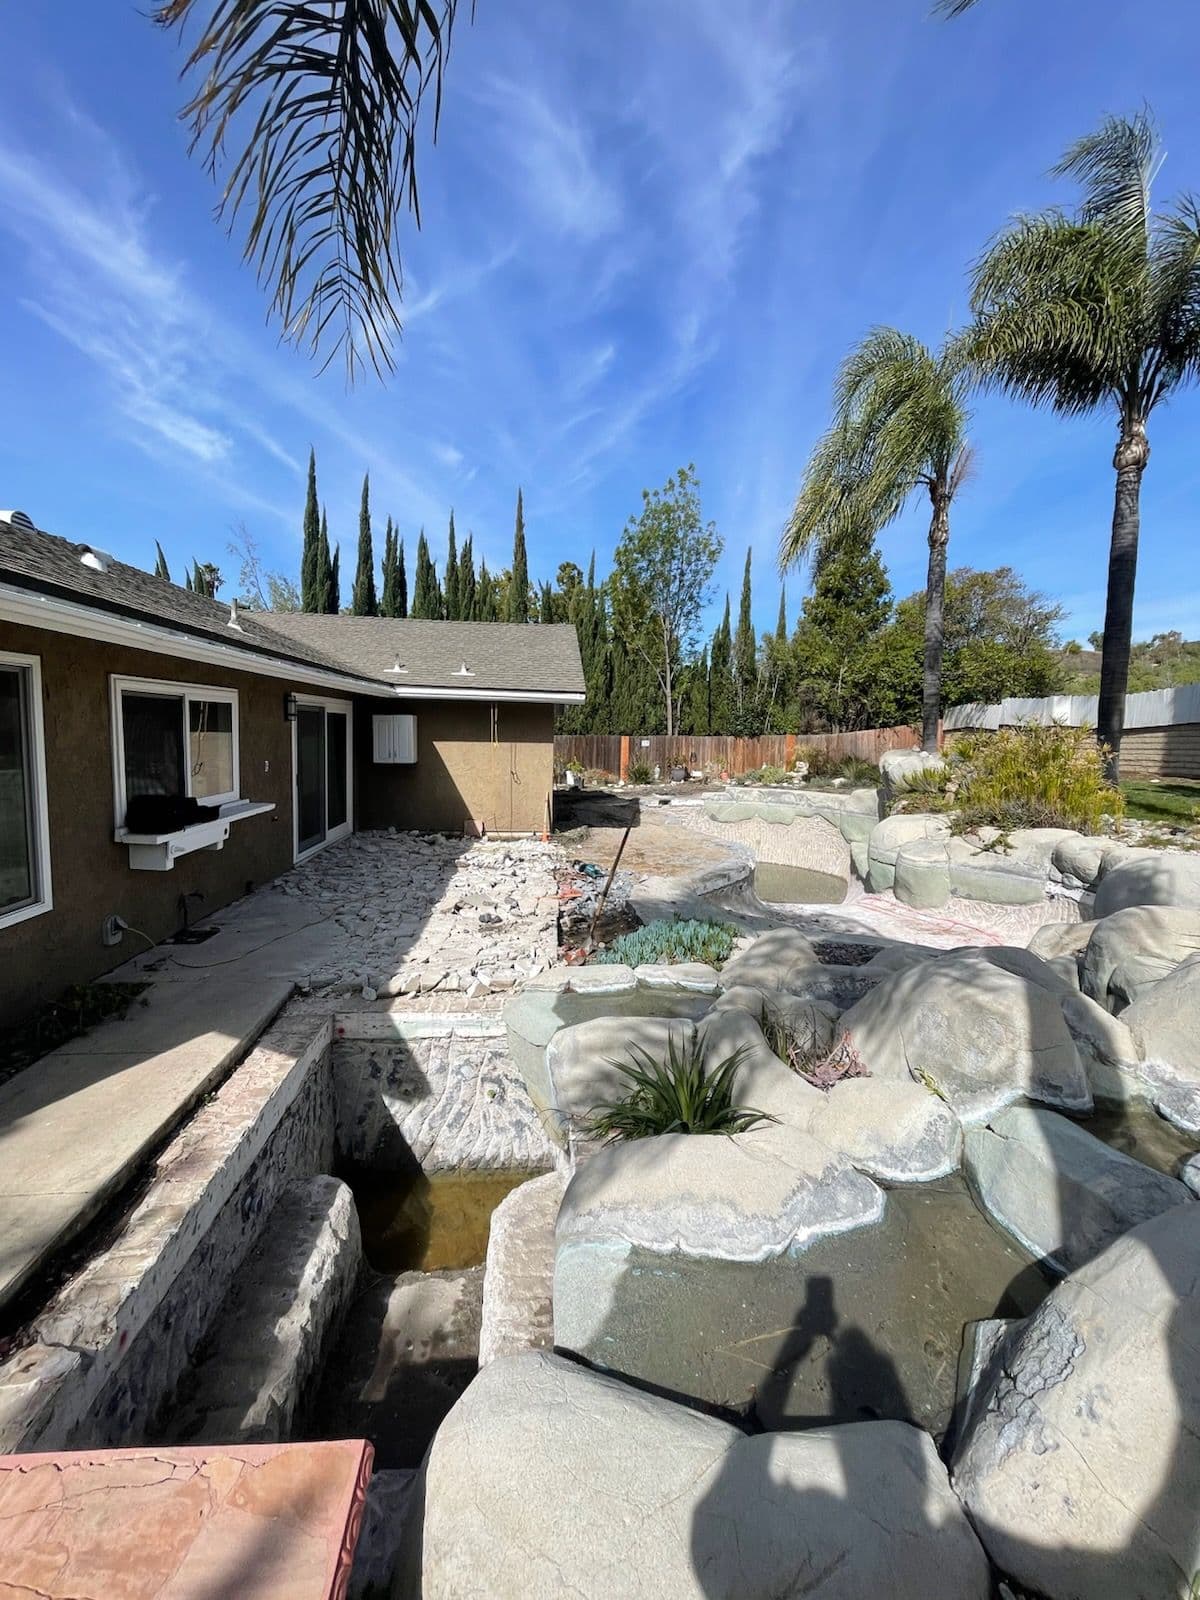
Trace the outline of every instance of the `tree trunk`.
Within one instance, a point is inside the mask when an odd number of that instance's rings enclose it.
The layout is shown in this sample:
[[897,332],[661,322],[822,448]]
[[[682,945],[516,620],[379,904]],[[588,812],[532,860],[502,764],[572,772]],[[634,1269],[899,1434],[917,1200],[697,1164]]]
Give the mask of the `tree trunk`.
[[672,669],[672,639],[669,630],[664,626],[665,685],[666,697],[666,732],[668,737],[672,737],[674,732],[673,676]]
[[932,752],[938,750],[938,736],[941,712],[942,674],[944,642],[944,598],[949,532],[949,501],[942,484],[930,484],[933,513],[928,536],[929,554],[925,607],[922,724],[922,749]]
[[1106,776],[1113,785],[1119,781],[1119,761],[1131,651],[1133,606],[1140,521],[1140,484],[1150,453],[1143,419],[1125,417],[1122,424],[1122,435],[1114,456],[1116,486],[1110,546],[1097,727],[1097,740],[1109,749],[1105,761]]

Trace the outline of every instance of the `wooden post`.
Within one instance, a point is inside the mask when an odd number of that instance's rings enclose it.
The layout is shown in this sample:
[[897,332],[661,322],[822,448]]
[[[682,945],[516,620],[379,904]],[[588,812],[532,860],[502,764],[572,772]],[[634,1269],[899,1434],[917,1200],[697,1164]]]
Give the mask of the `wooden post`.
[[784,762],[785,770],[790,771],[795,758],[796,738],[794,733],[789,732],[785,735]]
[[623,781],[627,781],[630,762],[630,747],[631,741],[629,735],[622,735],[620,739],[619,777]]

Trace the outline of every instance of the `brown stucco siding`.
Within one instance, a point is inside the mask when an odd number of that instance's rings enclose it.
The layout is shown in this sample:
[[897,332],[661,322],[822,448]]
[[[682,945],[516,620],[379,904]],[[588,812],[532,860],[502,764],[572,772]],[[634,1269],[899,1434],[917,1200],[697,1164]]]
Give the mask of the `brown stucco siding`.
[[[545,827],[547,802],[553,787],[553,706],[497,702],[494,735],[491,702],[407,701],[394,706],[360,699],[355,710],[358,827],[365,829],[394,827],[461,834],[469,824],[482,824],[490,832],[537,833]],[[374,765],[372,758],[372,715],[395,709],[416,714],[418,759],[414,765]]]
[[[191,920],[196,921],[288,868],[293,863],[291,730],[282,713],[285,682],[0,622],[0,649],[38,656],[41,660],[54,908],[0,931],[0,1020],[10,1019],[59,994],[66,985],[96,978],[143,948],[143,942],[128,932],[119,946],[105,949],[99,937],[103,917],[115,912],[156,940],[179,927],[179,894],[199,892],[205,899],[191,904]],[[180,858],[168,873],[131,870],[126,848],[114,842],[113,765],[109,678],[110,674],[231,687],[239,692],[241,796],[275,803],[276,811],[234,823],[222,851],[202,851]]]

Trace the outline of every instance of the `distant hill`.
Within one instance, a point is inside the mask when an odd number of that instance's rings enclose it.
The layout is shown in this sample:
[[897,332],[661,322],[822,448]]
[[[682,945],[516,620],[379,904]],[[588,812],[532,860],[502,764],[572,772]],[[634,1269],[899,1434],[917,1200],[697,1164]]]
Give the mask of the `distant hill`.
[[[1129,682],[1129,692],[1141,692],[1200,681],[1200,641],[1186,641],[1178,631],[1159,635],[1133,646]],[[1099,691],[1100,651],[1088,648],[1063,649],[1059,658],[1063,674],[1063,692],[1075,694],[1095,694]]]

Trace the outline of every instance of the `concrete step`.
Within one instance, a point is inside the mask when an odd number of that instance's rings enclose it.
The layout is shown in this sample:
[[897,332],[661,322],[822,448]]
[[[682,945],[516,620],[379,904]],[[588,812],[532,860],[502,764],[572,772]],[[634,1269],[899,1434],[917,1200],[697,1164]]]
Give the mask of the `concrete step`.
[[350,1301],[362,1259],[358,1217],[350,1190],[338,1179],[322,1176],[295,1180],[287,1186],[214,1317],[191,1376],[180,1396],[170,1436],[176,1442],[275,1443],[289,1438],[296,1412]]

